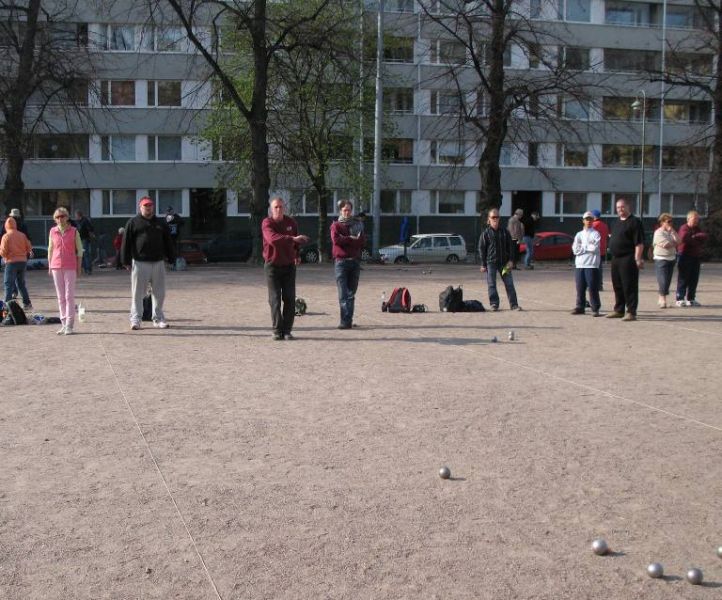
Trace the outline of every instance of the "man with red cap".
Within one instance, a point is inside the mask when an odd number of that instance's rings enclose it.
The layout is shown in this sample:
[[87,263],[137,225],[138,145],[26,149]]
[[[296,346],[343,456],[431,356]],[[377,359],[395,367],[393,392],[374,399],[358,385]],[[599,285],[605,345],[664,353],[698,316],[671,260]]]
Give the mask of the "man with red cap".
[[129,220],[126,225],[121,245],[120,258],[124,266],[131,269],[131,288],[132,298],[130,314],[130,323],[132,331],[140,329],[141,316],[143,311],[143,298],[150,283],[152,290],[152,318],[154,327],[164,329],[168,327],[163,310],[165,294],[165,261],[173,263],[175,259],[175,250],[166,220],[155,215],[155,208],[153,200],[146,196],[139,200],[139,214]]

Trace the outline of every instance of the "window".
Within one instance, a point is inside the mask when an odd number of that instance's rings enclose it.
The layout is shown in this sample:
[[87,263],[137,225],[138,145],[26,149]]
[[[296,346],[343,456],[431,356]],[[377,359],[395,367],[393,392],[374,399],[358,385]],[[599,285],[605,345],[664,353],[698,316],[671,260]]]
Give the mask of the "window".
[[383,95],[384,103],[384,108],[388,111],[395,113],[413,113],[414,109],[414,96],[412,88],[386,88]]
[[562,215],[582,215],[587,209],[587,194],[582,192],[557,192],[555,196],[555,214]]
[[567,167],[588,167],[588,148],[586,145],[576,144],[564,144],[558,146],[559,155],[558,158],[558,164]]
[[66,49],[80,47],[87,47],[88,43],[88,23],[48,22],[39,24],[44,42],[49,44],[55,48],[62,48]]
[[403,38],[397,37],[389,39],[384,47],[384,60],[388,62],[414,63],[413,49],[414,38]]
[[107,216],[118,215],[134,215],[136,212],[136,190],[102,190],[102,214]]
[[380,199],[381,205],[381,212],[388,214],[411,214],[411,191],[407,190],[382,190]]
[[463,165],[465,161],[465,156],[464,143],[457,141],[431,141],[431,158],[432,164],[440,164]]
[[148,93],[147,102],[148,106],[157,106],[161,107],[174,106],[182,106],[181,89],[181,81],[174,81],[162,80],[160,81],[148,81]]
[[106,49],[117,51],[133,51],[137,49],[136,40],[136,27],[132,25],[108,25],[107,34],[107,42]]
[[[641,146],[630,145],[604,144],[602,151],[602,166],[608,168],[628,168],[641,166]],[[656,163],[657,148],[653,146],[645,146],[645,166],[653,167]]]
[[182,158],[182,138],[179,136],[148,136],[148,160],[153,161],[180,161]]
[[604,67],[605,71],[633,72],[644,71],[659,71],[661,64],[661,53],[654,51],[637,50],[633,51],[621,49],[604,48]]
[[383,159],[392,163],[411,164],[413,163],[413,139],[389,139],[383,141],[382,150],[382,157]]
[[705,170],[709,169],[709,149],[705,147],[693,146],[665,146],[663,150],[663,164],[665,169],[676,169]]
[[245,190],[239,190],[237,193],[237,208],[236,210],[237,214],[249,214],[252,200],[253,194],[252,190],[249,189]]
[[75,189],[77,190],[26,190],[23,205],[23,214],[27,217],[51,216],[58,206],[65,206],[73,215],[76,210],[80,210],[85,214],[89,214],[90,210],[89,190]]
[[135,142],[135,136],[131,135],[115,135],[113,136],[101,136],[101,160],[106,161],[136,161]]
[[542,48],[540,44],[534,42],[530,42],[527,44],[527,48],[528,64],[530,69],[536,69],[541,67],[542,61]]
[[[629,193],[602,193],[602,202],[601,213],[608,215],[616,215],[616,202],[621,199],[625,199],[630,206],[630,210],[632,214],[639,214],[639,196],[638,192],[633,192]],[[650,195],[645,193],[644,196],[644,216],[650,216]]]
[[384,12],[391,12],[414,13],[414,0],[391,0],[385,4]]
[[538,19],[542,18],[542,0],[530,0],[530,19]]
[[173,27],[158,27],[154,28],[155,34],[155,43],[154,50],[161,52],[183,52],[187,50],[185,35],[183,28],[175,26]]
[[182,205],[182,190],[176,189],[169,190],[149,190],[148,196],[153,199],[157,207],[159,212],[169,206],[171,206],[179,210]]
[[560,113],[564,118],[574,120],[589,120],[589,100],[572,98],[567,97],[561,100],[562,104],[560,108]]
[[504,143],[501,148],[499,160],[499,164],[503,166],[511,166],[514,161],[515,149],[513,144],[509,143]]
[[100,81],[101,85],[101,104],[113,106],[135,106],[135,81],[108,80]]
[[430,63],[461,65],[465,64],[467,59],[466,54],[466,48],[464,44],[454,40],[436,40],[431,42]]
[[34,140],[34,148],[33,158],[48,160],[60,160],[83,159],[87,160],[89,156],[89,139],[87,135],[81,135],[62,134],[58,135],[45,135],[37,136]]
[[673,73],[679,74],[700,75],[711,75],[713,67],[713,54],[707,54],[676,52],[671,52],[668,56],[667,68]]
[[438,191],[436,192],[438,199],[438,214],[464,214],[465,210],[465,193],[462,191]]
[[650,4],[623,1],[607,0],[605,7],[605,23],[612,24],[634,26],[649,26],[652,22],[652,18],[650,10],[651,6]]
[[634,111],[632,108],[633,98],[625,97],[603,97],[602,104],[602,112],[604,120],[633,120],[634,116]]
[[528,145],[528,149],[527,153],[528,163],[529,166],[538,166],[538,150],[539,144],[535,142],[529,142]]
[[564,19],[567,21],[580,22],[590,22],[591,12],[591,0],[560,0],[560,7],[565,6],[564,15]]
[[588,48],[570,47],[563,47],[561,53],[562,63],[565,69],[574,70],[585,71],[590,69],[590,56]]
[[676,216],[685,216],[691,210],[696,210],[702,215],[706,215],[708,210],[707,203],[707,196],[702,194],[678,193],[671,194],[663,192],[660,207],[660,212],[667,212]]
[[459,92],[439,91],[431,91],[431,113],[439,115],[457,115],[461,114],[463,107],[463,99]]

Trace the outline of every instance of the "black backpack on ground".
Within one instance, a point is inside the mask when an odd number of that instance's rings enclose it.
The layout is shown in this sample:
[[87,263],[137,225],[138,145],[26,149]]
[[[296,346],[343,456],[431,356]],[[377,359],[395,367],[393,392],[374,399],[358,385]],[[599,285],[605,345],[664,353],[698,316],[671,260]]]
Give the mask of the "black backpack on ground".
[[7,315],[1,324],[5,325],[27,325],[27,318],[23,309],[17,301],[13,299],[4,304],[7,311]]
[[411,297],[409,290],[403,286],[398,288],[394,288],[388,301],[382,305],[382,311],[392,313],[411,312],[412,308]]
[[439,309],[443,312],[463,312],[464,310],[463,291],[461,287],[454,288],[453,286],[449,286],[439,294]]
[[485,309],[481,301],[477,300],[467,300],[463,302],[464,307],[462,312],[485,312]]
[[147,294],[143,299],[143,306],[142,321],[152,321],[152,298],[151,294]]

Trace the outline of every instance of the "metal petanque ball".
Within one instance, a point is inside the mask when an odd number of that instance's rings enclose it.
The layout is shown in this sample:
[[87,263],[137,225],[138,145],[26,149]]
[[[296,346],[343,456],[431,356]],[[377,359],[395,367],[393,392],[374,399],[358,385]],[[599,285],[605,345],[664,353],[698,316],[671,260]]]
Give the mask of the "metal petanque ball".
[[444,466],[439,470],[439,476],[443,479],[449,479],[451,476],[451,472],[449,468],[450,467]]
[[592,550],[595,554],[600,556],[605,555],[609,552],[609,547],[606,541],[600,538],[601,539],[595,539],[592,543]]
[[664,572],[663,565],[657,562],[648,565],[647,570],[647,574],[652,578],[659,578],[663,577]]
[[693,585],[698,585],[702,583],[703,579],[703,575],[702,571],[698,568],[690,568],[686,574],[686,578],[689,583]]
[[515,334],[513,330],[512,330],[508,332],[508,340],[510,341],[514,341],[515,339]]
[[716,551],[717,556],[722,559],[722,546],[719,546]]

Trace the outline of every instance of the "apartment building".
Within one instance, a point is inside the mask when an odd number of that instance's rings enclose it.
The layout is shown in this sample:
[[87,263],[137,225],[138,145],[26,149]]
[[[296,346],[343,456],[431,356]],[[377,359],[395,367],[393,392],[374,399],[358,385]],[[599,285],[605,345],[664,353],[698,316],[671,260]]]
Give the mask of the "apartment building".
[[[559,120],[578,126],[585,134],[569,139],[540,126],[537,137],[509,139],[502,152],[503,215],[519,207],[540,212],[544,229],[576,230],[581,213],[595,207],[611,218],[616,197],[622,195],[639,204],[643,176],[643,213],[650,218],[665,210],[681,217],[693,206],[705,212],[710,153],[700,142],[713,119],[710,99],[648,80],[647,72],[663,65],[707,76],[713,72],[713,55],[699,52],[663,56],[663,41],[673,45],[691,37],[703,24],[693,2],[640,2],[629,0],[520,0],[519,12],[533,24],[558,28],[558,57],[588,81],[605,81],[589,98],[555,97]],[[38,135],[23,175],[28,193],[23,209],[30,225],[46,231],[54,206],[62,204],[88,212],[101,230],[113,231],[135,212],[137,198],[144,193],[156,198],[159,210],[172,205],[189,223],[184,234],[202,235],[247,228],[249,190],[217,190],[222,160],[201,137],[212,92],[204,62],[172,19],[149,21],[147,12],[119,3],[86,7],[78,14],[78,43],[87,45],[96,68],[85,95],[92,120],[77,126],[58,122],[51,132]],[[384,100],[387,117],[393,121],[393,137],[384,140],[384,168],[381,201],[383,242],[396,240],[399,220],[408,215],[416,231],[451,230],[463,233],[471,246],[478,235],[479,141],[457,125],[461,101],[483,114],[488,107],[472,83],[461,98],[442,74],[451,65],[462,71],[469,58],[464,48],[450,39],[414,0],[387,0],[385,26],[389,43],[384,54]],[[285,197],[305,229],[312,233],[318,204],[312,191],[279,181],[274,191]],[[505,57],[505,69],[520,72],[545,68],[532,49],[512,45]],[[354,194],[337,178],[334,199]],[[444,14],[444,3],[424,1],[434,14]],[[357,207],[369,211],[369,199],[360,199]],[[533,110],[518,114],[520,119],[533,119]],[[377,9],[377,2],[367,2],[369,10]]]

